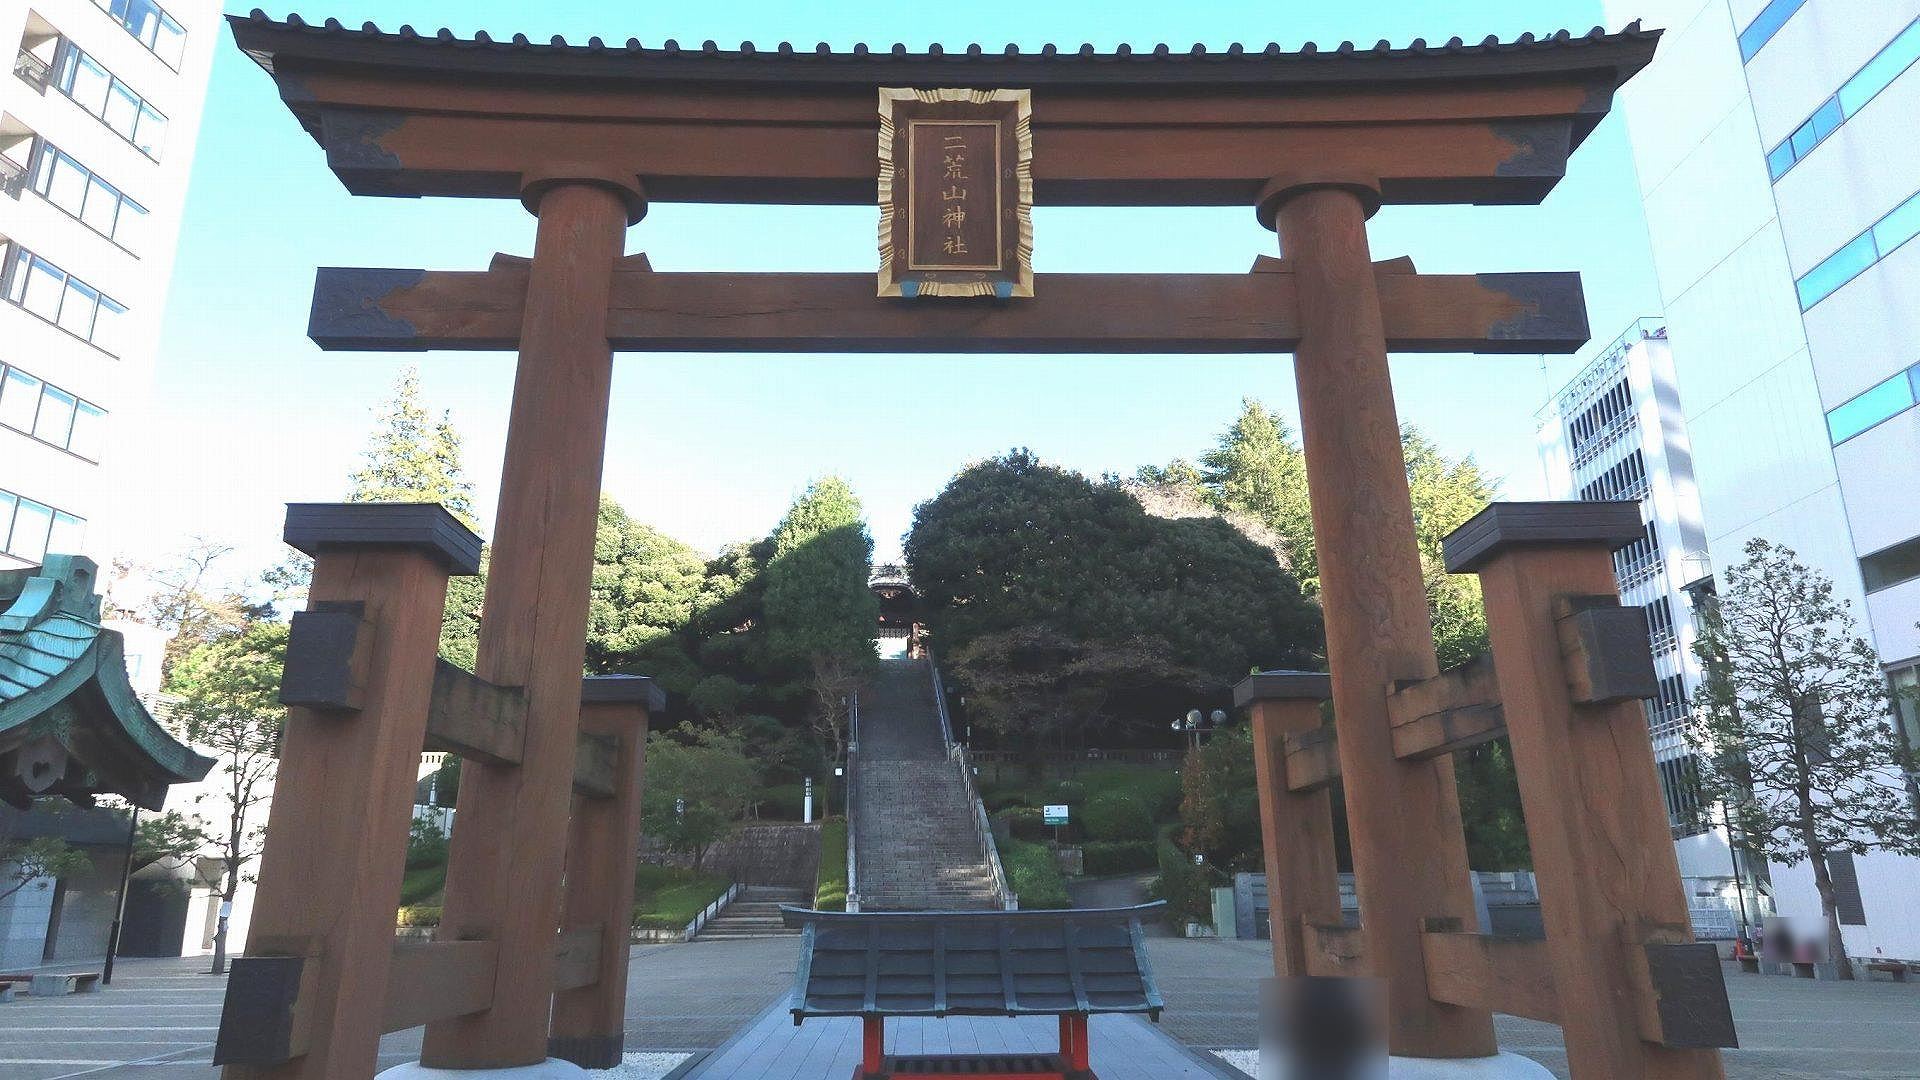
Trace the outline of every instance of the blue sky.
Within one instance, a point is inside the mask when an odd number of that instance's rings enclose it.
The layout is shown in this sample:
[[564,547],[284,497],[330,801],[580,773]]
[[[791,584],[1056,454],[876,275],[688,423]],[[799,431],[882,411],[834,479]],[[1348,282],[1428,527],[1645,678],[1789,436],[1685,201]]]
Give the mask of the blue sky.
[[[418,363],[429,405],[453,411],[484,519],[491,520],[512,375],[510,354],[322,354],[303,336],[315,265],[481,269],[493,252],[531,253],[532,219],[514,202],[349,198],[258,71],[222,32],[163,335],[151,430],[128,492],[149,527],[134,541],[151,557],[199,532],[236,544],[248,569],[276,560],[283,502],[338,498],[399,367]],[[604,487],[640,518],[704,549],[766,532],[798,489],[829,471],[847,476],[866,500],[880,554],[895,552],[913,507],[969,461],[1019,445],[1093,475],[1200,453],[1250,394],[1292,415],[1294,391],[1288,357],[1023,357],[634,355],[618,357]],[[1466,38],[1587,28],[1599,21],[1598,0],[1281,0],[1204,4],[969,1],[961,4],[716,3],[672,5],[342,0],[300,10],[303,17],[510,36],[740,42],[967,44],[1142,43],[1320,42]],[[1412,255],[1423,272],[1582,269],[1595,335],[1603,341],[1659,305],[1624,130],[1614,116],[1581,149],[1569,179],[1539,208],[1387,208],[1371,226],[1375,258]],[[1518,498],[1540,494],[1532,415],[1571,362],[1527,357],[1408,356],[1393,362],[1402,419],[1422,426],[1453,454],[1473,453]],[[656,204],[627,241],[662,270],[870,270],[874,264],[872,207],[728,207]],[[1048,271],[1239,272],[1275,244],[1247,210],[1041,209],[1036,211],[1036,267]]]

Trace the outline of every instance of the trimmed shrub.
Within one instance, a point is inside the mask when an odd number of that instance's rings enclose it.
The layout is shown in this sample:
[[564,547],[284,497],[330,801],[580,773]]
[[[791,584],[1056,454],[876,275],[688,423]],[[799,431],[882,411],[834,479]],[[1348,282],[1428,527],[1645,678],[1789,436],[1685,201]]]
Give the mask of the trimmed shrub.
[[1015,893],[1021,909],[1055,909],[1072,907],[1064,879],[1055,861],[1052,851],[1043,844],[1017,841],[998,845],[1000,858],[1010,886]]
[[1027,794],[1024,790],[1010,789],[991,789],[982,793],[983,803],[990,814],[1007,808],[1030,805]]
[[816,879],[816,890],[813,905],[818,911],[845,911],[847,884],[847,823],[835,820],[822,824],[820,861]]
[[440,925],[443,908],[438,905],[417,905],[400,908],[397,915],[397,925],[401,927],[436,927]]
[[1112,791],[1089,800],[1082,812],[1083,825],[1088,835],[1095,840],[1118,841],[1151,841],[1154,835],[1154,824],[1152,815],[1145,802],[1126,792]]
[[1088,789],[1085,784],[1074,780],[1061,780],[1048,785],[1045,792],[1045,803],[1064,804],[1077,808],[1084,804],[1088,797]]
[[1117,875],[1152,869],[1156,866],[1157,858],[1155,843],[1145,840],[1093,841],[1082,846],[1084,875],[1092,877]]
[[[804,805],[804,785],[800,783],[765,786],[755,795],[756,813],[760,819],[775,821],[802,821]],[[816,820],[822,812],[821,791],[815,790],[815,806]]]
[[446,874],[446,867],[443,863],[408,869],[404,872],[400,899],[401,907],[417,906],[438,895],[443,890]]

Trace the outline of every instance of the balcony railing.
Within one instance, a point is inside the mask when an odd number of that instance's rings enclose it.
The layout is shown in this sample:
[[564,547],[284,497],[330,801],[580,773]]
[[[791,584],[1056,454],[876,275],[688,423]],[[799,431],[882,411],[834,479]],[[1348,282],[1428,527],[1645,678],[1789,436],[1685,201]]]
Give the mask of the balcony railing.
[[52,71],[49,63],[30,51],[23,50],[17,56],[14,66],[14,74],[35,88],[36,92],[44,93],[50,83]]
[[0,195],[16,199],[20,198],[25,189],[28,173],[26,166],[4,155],[0,155]]

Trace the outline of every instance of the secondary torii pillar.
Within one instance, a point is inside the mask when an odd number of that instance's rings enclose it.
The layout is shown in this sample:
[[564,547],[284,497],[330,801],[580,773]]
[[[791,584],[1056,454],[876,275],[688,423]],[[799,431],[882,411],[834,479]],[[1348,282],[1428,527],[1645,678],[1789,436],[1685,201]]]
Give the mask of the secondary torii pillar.
[[636,179],[559,168],[523,179],[524,202],[540,219],[527,290],[475,674],[495,684],[524,687],[528,707],[524,751],[519,767],[471,764],[463,774],[447,878],[440,938],[494,940],[502,957],[488,1010],[428,1025],[421,1064],[433,1068],[496,1069],[536,1065],[547,1060],[568,822],[581,706],[581,680],[611,381],[607,320],[613,272],[623,253],[626,229],[644,213],[645,202]]
[[1283,261],[1294,270],[1302,325],[1295,370],[1319,564],[1341,772],[1343,776],[1366,966],[1386,983],[1388,1043],[1392,1055],[1410,1058],[1490,1058],[1496,1051],[1490,1012],[1438,1002],[1429,997],[1420,934],[1428,920],[1477,925],[1451,757],[1409,762],[1395,757],[1386,698],[1396,681],[1429,678],[1438,671],[1388,364],[1379,291],[1366,233],[1366,219],[1381,205],[1377,181],[1365,176],[1307,175],[1274,179],[1259,195],[1258,216],[1278,233]]

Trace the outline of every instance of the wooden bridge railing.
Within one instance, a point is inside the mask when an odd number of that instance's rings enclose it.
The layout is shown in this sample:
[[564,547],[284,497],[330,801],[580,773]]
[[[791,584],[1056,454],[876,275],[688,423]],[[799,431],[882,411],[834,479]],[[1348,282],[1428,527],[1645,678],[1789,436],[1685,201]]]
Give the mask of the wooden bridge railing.
[[[1493,655],[1433,677],[1385,686],[1394,756],[1406,762],[1432,758],[1507,735],[1511,743],[1545,922],[1545,940],[1491,937],[1455,918],[1425,918],[1418,938],[1427,997],[1437,1002],[1534,1018],[1562,1026],[1574,1077],[1721,1077],[1718,1048],[1737,1045],[1719,960],[1711,944],[1694,943],[1641,702],[1657,690],[1644,618],[1619,602],[1610,552],[1644,534],[1633,503],[1510,503],[1491,506],[1445,540],[1448,570],[1480,575]],[[1339,775],[1338,720],[1323,722],[1320,706],[1332,693],[1327,675],[1271,671],[1239,685],[1235,700],[1252,713],[1276,974],[1283,976],[1356,976],[1383,970],[1358,931],[1340,925],[1328,787]],[[1345,791],[1350,818],[1367,812],[1371,792],[1350,782]],[[1372,890],[1396,888],[1391,882],[1360,882],[1363,925]]]
[[[448,576],[477,573],[481,540],[436,504],[297,504],[289,507],[285,540],[316,560],[307,610],[294,616],[280,698],[289,707],[247,955],[234,960],[213,1060],[230,1078],[371,1076],[380,1034],[488,1010],[511,961],[494,940],[451,940],[395,945],[393,929],[405,859],[417,765],[423,745],[501,767],[518,767],[528,714],[521,689],[494,685],[436,657]],[[588,1067],[609,1068],[621,1060],[630,914],[649,714],[665,705],[651,679],[616,675],[583,679],[569,832],[552,840],[567,848],[565,901],[554,939],[550,1053]]]

